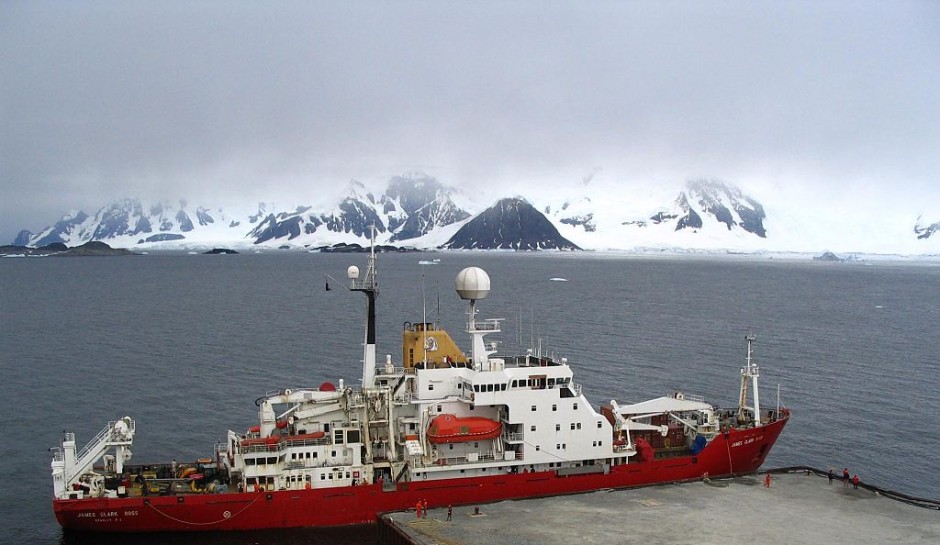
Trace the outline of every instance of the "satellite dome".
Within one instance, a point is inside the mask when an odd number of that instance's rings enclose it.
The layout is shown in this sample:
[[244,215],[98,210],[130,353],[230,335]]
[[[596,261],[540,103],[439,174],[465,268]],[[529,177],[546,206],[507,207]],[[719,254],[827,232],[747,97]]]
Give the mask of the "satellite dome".
[[486,298],[490,290],[490,279],[487,273],[483,269],[476,267],[468,267],[459,272],[456,278],[455,283],[457,293],[462,299],[477,300]]
[[353,265],[348,267],[347,272],[347,276],[348,278],[353,280],[358,279],[359,275],[359,269],[357,266]]

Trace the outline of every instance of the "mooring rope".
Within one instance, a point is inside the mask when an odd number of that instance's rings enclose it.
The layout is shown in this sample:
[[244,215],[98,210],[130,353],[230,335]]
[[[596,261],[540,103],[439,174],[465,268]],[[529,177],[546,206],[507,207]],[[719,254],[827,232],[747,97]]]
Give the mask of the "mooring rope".
[[[883,488],[879,486],[860,481],[857,486],[859,486],[893,500],[928,509],[940,510],[940,500],[917,497],[888,489]],[[829,472],[810,466],[786,466],[788,467],[774,468],[761,471],[764,473],[793,473],[804,472],[808,474],[814,474],[821,477],[828,477]]]

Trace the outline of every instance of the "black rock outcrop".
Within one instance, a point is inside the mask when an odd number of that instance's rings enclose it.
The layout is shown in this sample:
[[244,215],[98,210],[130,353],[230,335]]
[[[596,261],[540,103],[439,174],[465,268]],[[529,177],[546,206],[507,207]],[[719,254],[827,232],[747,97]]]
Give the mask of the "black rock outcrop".
[[542,214],[522,198],[507,198],[502,199],[460,228],[441,248],[450,249],[501,249],[524,250],[556,249],[563,250],[581,250],[578,246],[561,236],[552,223]]

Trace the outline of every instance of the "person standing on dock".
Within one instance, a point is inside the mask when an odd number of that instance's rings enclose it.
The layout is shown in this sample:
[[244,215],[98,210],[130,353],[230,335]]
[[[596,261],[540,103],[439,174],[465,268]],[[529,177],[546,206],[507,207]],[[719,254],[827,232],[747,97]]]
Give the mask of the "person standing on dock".
[[764,481],[765,487],[769,488],[771,484],[772,478],[771,474],[769,472],[765,474],[765,479]]
[[424,518],[427,518],[428,512],[428,503],[426,499],[424,499],[423,502],[423,506]]
[[447,516],[446,520],[449,521],[453,520],[452,519],[452,505],[448,505]]
[[416,504],[416,518],[421,520],[422,516],[422,504],[420,500],[418,500]]
[[828,477],[828,482],[830,486],[833,483],[834,477],[834,471],[832,467],[829,468]]
[[843,487],[847,487],[849,483],[850,478],[850,474],[848,468],[843,469]]
[[858,489],[859,479],[858,475],[856,474],[855,474],[852,480],[854,489],[856,490]]

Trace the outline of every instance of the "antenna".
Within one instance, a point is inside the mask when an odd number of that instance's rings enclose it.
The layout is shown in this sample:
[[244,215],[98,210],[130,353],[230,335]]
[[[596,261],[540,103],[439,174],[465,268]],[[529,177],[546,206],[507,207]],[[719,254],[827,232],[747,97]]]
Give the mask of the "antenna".
[[378,288],[375,246],[375,225],[371,224],[371,243],[369,260],[365,277],[359,281],[359,268],[351,265],[347,270],[347,276],[350,281],[350,290],[364,293],[367,297],[367,319],[364,343],[362,388],[368,388],[374,386],[375,368],[376,362],[375,358],[376,346],[376,322],[375,303],[378,293]]
[[422,341],[423,349],[423,362],[426,369],[428,365],[427,354],[428,350],[427,337],[426,301],[425,284],[425,273],[424,266],[421,264],[421,276],[422,298],[422,333],[423,337]]

